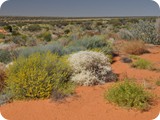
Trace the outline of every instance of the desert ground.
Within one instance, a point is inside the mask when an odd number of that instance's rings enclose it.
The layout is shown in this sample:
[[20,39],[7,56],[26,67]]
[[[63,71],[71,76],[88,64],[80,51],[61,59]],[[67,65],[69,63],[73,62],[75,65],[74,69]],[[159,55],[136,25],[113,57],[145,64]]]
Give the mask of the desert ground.
[[[120,59],[121,55],[114,58],[114,62],[112,65],[113,72],[118,74],[120,79],[126,76],[132,77],[136,78],[137,82],[143,83],[145,79],[149,79],[146,84],[152,87],[150,87],[149,91],[156,95],[157,95],[157,99],[156,99],[154,104],[149,111],[145,111],[143,112],[135,110],[126,109],[107,102],[104,98],[104,93],[114,82],[107,83],[103,85],[99,85],[91,87],[80,86],[76,88],[76,94],[61,101],[56,102],[49,99],[41,100],[19,101],[14,101],[10,103],[5,104],[0,107],[0,111],[5,118],[9,120],[151,120],[157,117],[160,111],[160,99],[158,99],[160,96],[160,86],[156,86],[155,83],[158,78],[160,78],[160,73],[156,71],[144,70],[137,69],[133,68],[131,68],[129,64],[125,63],[122,63]],[[157,65],[155,66],[160,66],[160,46],[150,46],[149,49],[150,53],[147,53],[139,56],[142,58],[144,58],[151,61]]]

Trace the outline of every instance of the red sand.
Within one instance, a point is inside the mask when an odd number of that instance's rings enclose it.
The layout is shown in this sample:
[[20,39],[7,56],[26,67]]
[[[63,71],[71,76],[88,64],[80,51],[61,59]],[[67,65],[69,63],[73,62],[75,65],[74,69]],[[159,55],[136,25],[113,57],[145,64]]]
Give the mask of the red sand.
[[[107,83],[104,85],[100,85],[92,87],[80,87],[76,88],[77,96],[71,97],[64,101],[60,103],[61,102],[54,102],[50,100],[27,101],[16,101],[12,103],[1,106],[0,109],[1,112],[4,117],[9,120],[151,120],[155,118],[156,118],[160,111],[160,100],[157,100],[157,101],[156,105],[152,107],[149,111],[145,112],[141,112],[133,110],[127,110],[111,104],[107,103],[104,99],[104,92],[112,83]],[[120,62],[118,56],[116,59],[117,61],[112,65],[114,73],[118,73],[122,75],[128,73],[126,74],[130,77],[135,77],[139,79],[140,80],[147,78],[151,78],[155,80],[160,77],[160,73],[153,71],[144,70],[140,70],[132,68],[127,64],[122,63]],[[151,60],[157,64],[160,62],[160,48],[156,47],[158,48],[151,49],[152,53],[140,56],[146,59]],[[155,86],[155,89],[149,91],[160,96],[160,87]]]

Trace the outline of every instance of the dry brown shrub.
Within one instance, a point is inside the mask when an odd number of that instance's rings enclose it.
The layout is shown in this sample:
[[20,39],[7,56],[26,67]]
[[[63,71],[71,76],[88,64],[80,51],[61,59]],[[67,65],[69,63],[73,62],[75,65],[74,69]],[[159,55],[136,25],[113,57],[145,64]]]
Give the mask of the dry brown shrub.
[[139,40],[136,40],[132,41],[128,41],[123,44],[120,50],[122,53],[128,54],[139,55],[145,53],[149,52],[148,51],[144,42]]

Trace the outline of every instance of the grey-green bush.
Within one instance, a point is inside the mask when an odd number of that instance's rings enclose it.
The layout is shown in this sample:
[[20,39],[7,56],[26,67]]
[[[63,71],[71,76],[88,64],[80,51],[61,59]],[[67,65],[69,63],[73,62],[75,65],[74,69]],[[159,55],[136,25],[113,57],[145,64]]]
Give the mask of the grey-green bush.
[[142,40],[147,43],[154,44],[160,44],[160,40],[157,39],[157,35],[155,27],[155,24],[153,22],[140,20],[138,23],[132,25],[130,29],[130,31],[132,34],[134,38],[138,40],[138,39]]

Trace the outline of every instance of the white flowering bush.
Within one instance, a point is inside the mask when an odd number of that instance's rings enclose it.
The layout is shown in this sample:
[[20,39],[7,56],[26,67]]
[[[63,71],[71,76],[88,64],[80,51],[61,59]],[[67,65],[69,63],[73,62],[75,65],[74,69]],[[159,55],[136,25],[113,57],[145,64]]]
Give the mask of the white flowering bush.
[[111,66],[109,60],[109,58],[107,57],[102,53],[90,51],[80,51],[80,52],[72,54],[71,54],[69,58],[68,57],[71,67],[73,68],[74,74],[72,76],[71,81],[73,81],[78,84],[81,85],[89,86],[98,84],[102,84],[108,81],[112,81],[115,78],[113,73],[112,72]]

